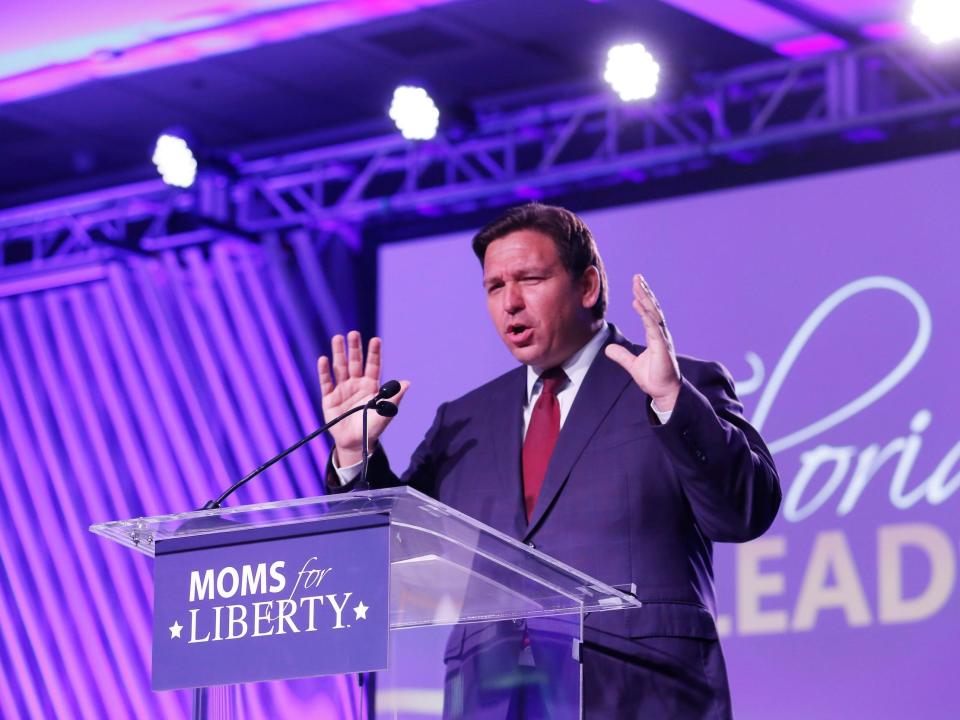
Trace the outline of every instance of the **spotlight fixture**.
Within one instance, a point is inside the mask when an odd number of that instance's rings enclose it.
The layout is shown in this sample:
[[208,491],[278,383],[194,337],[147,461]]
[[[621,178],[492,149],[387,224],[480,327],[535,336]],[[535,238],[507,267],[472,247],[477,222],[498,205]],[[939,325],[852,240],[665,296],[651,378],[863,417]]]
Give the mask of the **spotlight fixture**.
[[915,0],[911,16],[911,23],[934,44],[940,44],[954,40],[960,39],[960,4],[955,0]]
[[400,86],[395,89],[393,96],[389,114],[405,139],[428,140],[436,136],[440,113],[433,100],[423,88],[411,86]]
[[183,188],[188,188],[192,186],[196,178],[198,165],[197,160],[184,134],[173,130],[168,130],[161,134],[157,139],[154,149],[152,160],[165,183],[172,186]]
[[604,74],[604,78],[625,102],[651,98],[656,94],[659,77],[660,67],[650,52],[640,43],[613,46],[609,51]]

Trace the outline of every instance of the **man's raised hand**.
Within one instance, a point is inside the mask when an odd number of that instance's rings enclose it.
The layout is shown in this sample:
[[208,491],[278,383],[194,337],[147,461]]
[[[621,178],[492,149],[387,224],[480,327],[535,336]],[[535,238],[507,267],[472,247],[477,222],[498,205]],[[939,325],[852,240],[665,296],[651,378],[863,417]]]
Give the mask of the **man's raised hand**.
[[[377,337],[370,339],[365,364],[360,333],[352,330],[345,339],[342,335],[336,335],[331,339],[332,362],[324,355],[317,360],[324,418],[327,422],[350,409],[368,401],[377,394],[380,386],[381,340]],[[360,461],[362,448],[362,413],[358,413],[347,418],[330,430],[335,442],[339,467],[347,467]],[[368,414],[368,446],[371,450],[391,419],[381,416],[374,411]],[[402,380],[400,392],[390,399],[398,405],[410,383]]]
[[643,321],[646,338],[646,349],[637,356],[618,344],[607,344],[605,351],[606,356],[621,365],[632,377],[638,386],[653,399],[657,409],[663,412],[670,411],[674,408],[681,386],[681,377],[672,338],[667,328],[662,310],[645,279],[639,274],[633,277],[633,306]]

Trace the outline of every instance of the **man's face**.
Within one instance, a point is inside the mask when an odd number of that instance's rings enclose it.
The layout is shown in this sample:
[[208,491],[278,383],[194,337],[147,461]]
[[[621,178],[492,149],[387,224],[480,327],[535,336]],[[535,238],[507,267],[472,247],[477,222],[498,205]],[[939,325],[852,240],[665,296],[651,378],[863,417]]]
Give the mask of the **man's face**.
[[584,345],[591,337],[598,321],[592,317],[591,310],[599,295],[599,279],[595,269],[588,269],[581,278],[575,278],[564,268],[552,239],[536,230],[520,230],[493,241],[486,249],[483,267],[483,284],[486,292],[488,309],[497,331],[515,358],[522,363],[545,369],[560,365]]

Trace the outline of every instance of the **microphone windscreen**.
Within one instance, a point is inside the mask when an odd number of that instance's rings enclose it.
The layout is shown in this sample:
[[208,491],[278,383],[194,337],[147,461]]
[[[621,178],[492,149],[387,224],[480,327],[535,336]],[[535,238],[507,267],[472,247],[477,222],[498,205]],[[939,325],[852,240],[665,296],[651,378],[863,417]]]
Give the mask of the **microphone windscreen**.
[[385,417],[394,417],[398,412],[398,406],[395,404],[388,401],[381,401],[376,404],[375,408],[378,414]]
[[397,394],[401,388],[399,381],[395,380],[389,380],[381,386],[378,395],[382,398],[390,398]]

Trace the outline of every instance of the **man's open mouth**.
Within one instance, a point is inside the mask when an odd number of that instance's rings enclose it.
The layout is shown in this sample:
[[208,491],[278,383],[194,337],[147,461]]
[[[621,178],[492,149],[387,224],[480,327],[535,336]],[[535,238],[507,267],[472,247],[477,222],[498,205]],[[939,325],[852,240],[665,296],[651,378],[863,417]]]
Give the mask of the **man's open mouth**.
[[507,336],[511,342],[518,344],[522,344],[530,340],[532,334],[532,330],[530,327],[520,323],[515,323],[507,326]]

